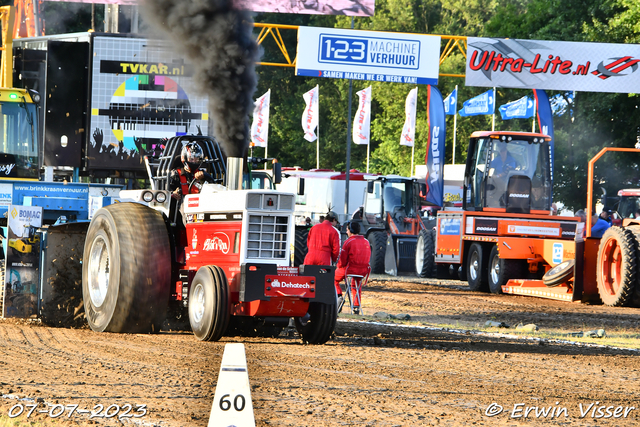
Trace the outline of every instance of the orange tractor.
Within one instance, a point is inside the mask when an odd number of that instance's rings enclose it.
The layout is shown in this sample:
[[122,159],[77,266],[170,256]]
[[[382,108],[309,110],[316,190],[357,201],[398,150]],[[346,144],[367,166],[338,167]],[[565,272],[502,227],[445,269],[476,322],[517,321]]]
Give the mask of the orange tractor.
[[[601,300],[605,304],[615,306],[631,304],[640,291],[636,283],[636,253],[640,236],[640,221],[625,219],[621,227],[611,227],[601,239],[590,237],[591,219],[589,215],[586,224],[578,222],[578,218],[551,215],[552,174],[550,160],[550,138],[544,134],[515,132],[474,132],[471,136],[465,173],[463,211],[442,210],[437,216],[435,261],[439,278],[449,278],[456,275],[462,280],[467,280],[471,290],[534,296],[569,301]],[[588,206],[592,206],[593,164],[607,151],[627,151],[640,153],[638,149],[616,148],[604,148],[589,164]]]

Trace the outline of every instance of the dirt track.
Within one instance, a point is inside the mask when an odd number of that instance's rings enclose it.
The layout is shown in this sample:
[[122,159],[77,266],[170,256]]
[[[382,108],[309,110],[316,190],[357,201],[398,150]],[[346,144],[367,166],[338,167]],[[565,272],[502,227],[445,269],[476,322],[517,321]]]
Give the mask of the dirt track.
[[[373,426],[468,425],[640,425],[640,352],[570,345],[541,340],[507,338],[444,330],[365,323],[342,315],[336,330],[336,338],[323,346],[305,346],[293,332],[274,339],[244,338],[256,423],[260,426],[322,426],[367,425]],[[165,331],[157,335],[98,334],[86,329],[52,328],[7,320],[0,322],[0,392],[89,409],[97,405],[146,404],[149,413],[140,419],[147,425],[180,426],[207,426],[224,344],[239,340],[226,338],[217,343],[200,343],[190,333]],[[508,323],[536,323],[541,329],[584,330],[603,328],[611,332],[617,325],[638,332],[640,310],[555,302],[532,298],[471,293],[461,283],[444,286],[399,282],[373,282],[362,299],[367,315],[377,312],[406,313],[428,326],[456,322],[459,329],[471,329],[491,319]],[[510,417],[515,405],[514,416],[523,415],[527,407],[556,408],[551,416],[537,418],[533,409],[527,419]],[[55,420],[56,424],[87,424],[88,416],[76,416],[69,421]],[[4,398],[0,402],[3,416],[18,401]],[[598,406],[610,407],[611,418],[598,418]],[[493,418],[485,414],[497,404],[504,410]],[[30,417],[50,423],[51,417],[35,414]],[[98,420],[99,424],[116,424],[115,420]],[[26,415],[17,418],[26,422]]]

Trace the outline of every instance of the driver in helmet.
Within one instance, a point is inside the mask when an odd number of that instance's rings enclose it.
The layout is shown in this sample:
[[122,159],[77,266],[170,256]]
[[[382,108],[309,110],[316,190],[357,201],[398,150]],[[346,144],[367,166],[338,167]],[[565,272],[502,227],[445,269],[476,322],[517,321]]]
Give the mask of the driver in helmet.
[[203,182],[213,182],[212,177],[207,173],[199,169],[204,159],[204,154],[200,145],[196,142],[189,142],[183,146],[181,153],[181,159],[183,167],[172,170],[170,176],[170,190],[174,198],[178,199],[182,196],[188,194],[196,194],[200,192]]

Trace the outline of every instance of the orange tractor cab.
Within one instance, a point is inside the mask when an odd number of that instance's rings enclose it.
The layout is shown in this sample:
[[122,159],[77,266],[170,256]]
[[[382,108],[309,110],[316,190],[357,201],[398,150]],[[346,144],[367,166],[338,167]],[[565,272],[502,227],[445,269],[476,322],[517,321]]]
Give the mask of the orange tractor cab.
[[[551,215],[552,175],[551,171],[549,137],[539,133],[502,132],[474,132],[471,136],[465,173],[463,211],[438,211],[435,260],[439,278],[448,278],[457,274],[461,280],[467,280],[471,290],[535,296],[568,301],[600,300],[609,305],[626,305],[631,303],[635,287],[636,274],[635,270],[637,239],[640,235],[640,228],[631,227],[633,220],[626,219],[623,227],[611,227],[601,239],[590,238],[591,219],[589,215],[586,224],[578,222],[578,218]],[[634,149],[607,148],[590,162],[587,206],[591,206],[593,164],[607,150],[640,152]]]

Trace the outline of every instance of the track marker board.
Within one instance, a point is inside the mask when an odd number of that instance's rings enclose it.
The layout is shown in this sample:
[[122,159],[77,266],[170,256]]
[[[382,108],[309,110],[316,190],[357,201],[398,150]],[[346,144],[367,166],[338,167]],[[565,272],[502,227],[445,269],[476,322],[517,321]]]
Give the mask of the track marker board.
[[208,427],[255,427],[255,421],[251,397],[244,344],[240,343],[225,344],[225,349],[223,355],[211,412]]

